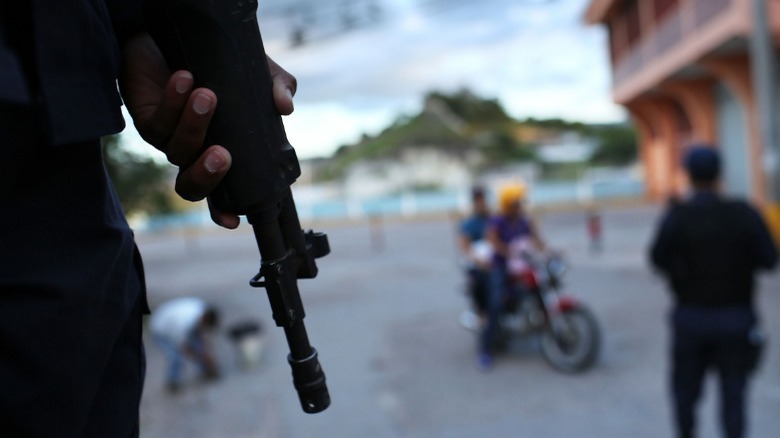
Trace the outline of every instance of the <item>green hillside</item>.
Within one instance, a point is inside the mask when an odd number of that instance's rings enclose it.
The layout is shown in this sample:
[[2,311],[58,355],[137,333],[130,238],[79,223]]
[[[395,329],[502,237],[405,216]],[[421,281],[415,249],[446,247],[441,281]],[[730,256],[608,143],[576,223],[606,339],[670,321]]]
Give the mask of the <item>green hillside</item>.
[[366,136],[355,144],[342,146],[318,171],[317,179],[334,179],[342,177],[350,166],[358,162],[365,161],[395,159],[406,150],[412,148],[435,148],[457,156],[463,156],[468,152],[477,151],[482,158],[481,167],[488,168],[513,162],[535,160],[535,145],[559,137],[562,133],[573,132],[595,140],[599,146],[595,156],[604,163],[624,164],[637,156],[633,128],[628,125],[589,125],[557,119],[547,120],[529,119],[522,121],[511,118],[497,100],[481,98],[465,89],[450,95],[434,92],[426,95],[424,108],[417,115],[400,117],[391,125],[375,136]]

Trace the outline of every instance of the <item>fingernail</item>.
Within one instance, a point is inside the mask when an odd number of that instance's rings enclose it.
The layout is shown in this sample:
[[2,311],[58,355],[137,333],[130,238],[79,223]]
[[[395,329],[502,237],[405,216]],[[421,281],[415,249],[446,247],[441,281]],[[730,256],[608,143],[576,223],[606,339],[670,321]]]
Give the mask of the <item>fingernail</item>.
[[192,77],[187,74],[180,74],[176,79],[174,85],[175,85],[175,89],[177,93],[182,94],[186,93],[189,89]]
[[209,111],[212,99],[209,96],[202,94],[195,96],[193,103],[193,109],[197,114],[202,115],[206,114]]
[[225,161],[222,156],[218,153],[212,153],[207,156],[204,165],[206,169],[209,173],[214,174],[221,170],[224,165]]

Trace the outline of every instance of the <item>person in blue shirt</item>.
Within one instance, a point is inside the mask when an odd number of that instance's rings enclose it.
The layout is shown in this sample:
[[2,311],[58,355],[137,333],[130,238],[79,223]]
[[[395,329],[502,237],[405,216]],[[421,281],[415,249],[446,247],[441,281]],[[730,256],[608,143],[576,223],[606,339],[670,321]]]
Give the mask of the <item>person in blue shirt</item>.
[[490,218],[490,211],[487,200],[485,189],[481,187],[474,187],[471,193],[472,211],[471,215],[460,223],[458,241],[462,259],[468,276],[468,291],[472,301],[472,305],[479,318],[483,319],[487,309],[487,299],[492,251],[486,239],[486,231]]
[[668,280],[674,299],[674,307],[670,317],[672,333],[671,364],[671,390],[678,436],[682,438],[695,436],[695,412],[705,374],[711,369],[717,372],[720,384],[722,428],[728,438],[744,437],[746,428],[746,390],[749,376],[755,364],[759,346],[757,342],[758,318],[755,307],[755,273],[760,269],[771,269],[777,264],[778,253],[766,225],[757,211],[744,201],[724,198],[717,189],[721,165],[720,156],[714,146],[692,146],[686,153],[684,164],[691,181],[692,195],[686,200],[673,200],[663,216],[650,248],[650,261]]
[[[138,410],[144,375],[141,316],[148,311],[141,259],[102,160],[100,137],[123,130],[124,120],[120,109],[123,101],[143,139],[167,154],[169,160],[180,168],[175,190],[187,200],[200,200],[210,193],[230,168],[231,156],[225,148],[214,144],[203,150],[205,133],[219,100],[210,89],[196,88],[190,71],[170,72],[152,39],[144,32],[140,0],[29,0],[0,2],[0,152],[4,169],[0,173],[0,340],[0,437],[118,437],[139,436]],[[280,113],[290,114],[296,79],[269,60],[274,80],[274,96]],[[238,225],[238,216],[212,211],[215,222],[231,229]]]

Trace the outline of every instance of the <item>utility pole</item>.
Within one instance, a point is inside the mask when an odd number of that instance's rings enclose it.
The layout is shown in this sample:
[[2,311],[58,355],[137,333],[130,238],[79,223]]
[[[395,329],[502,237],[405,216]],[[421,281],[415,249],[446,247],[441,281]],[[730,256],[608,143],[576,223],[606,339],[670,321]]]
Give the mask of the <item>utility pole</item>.
[[776,102],[776,75],[777,61],[774,51],[773,35],[768,23],[769,10],[766,0],[752,0],[753,18],[753,29],[750,40],[751,64],[753,88],[757,104],[761,135],[763,146],[763,160],[765,176],[767,199],[765,214],[776,243],[780,245],[780,172],[778,166],[780,159],[780,143],[778,139]]

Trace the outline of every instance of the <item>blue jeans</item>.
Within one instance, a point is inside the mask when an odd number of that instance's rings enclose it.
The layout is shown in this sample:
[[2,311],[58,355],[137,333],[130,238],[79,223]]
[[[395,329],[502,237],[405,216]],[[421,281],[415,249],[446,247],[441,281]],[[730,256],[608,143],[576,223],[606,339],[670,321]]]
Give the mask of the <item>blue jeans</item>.
[[194,353],[197,365],[201,368],[201,371],[205,371],[204,363],[196,358],[202,358],[205,346],[201,337],[197,332],[193,332],[186,340],[184,345],[179,345],[174,341],[167,337],[155,334],[153,338],[156,343],[163,351],[166,356],[167,360],[166,383],[170,385],[176,385],[181,384],[183,368],[185,357],[184,350],[188,349]]
[[500,330],[500,319],[505,307],[508,298],[518,298],[522,292],[521,288],[508,284],[508,273],[505,266],[494,266],[490,274],[489,286],[487,289],[487,322],[480,336],[478,348],[480,353],[491,354],[495,342]]
[[489,292],[491,285],[490,271],[477,268],[470,268],[468,271],[468,291],[471,298],[473,307],[476,312],[480,314],[484,314],[487,312]]

